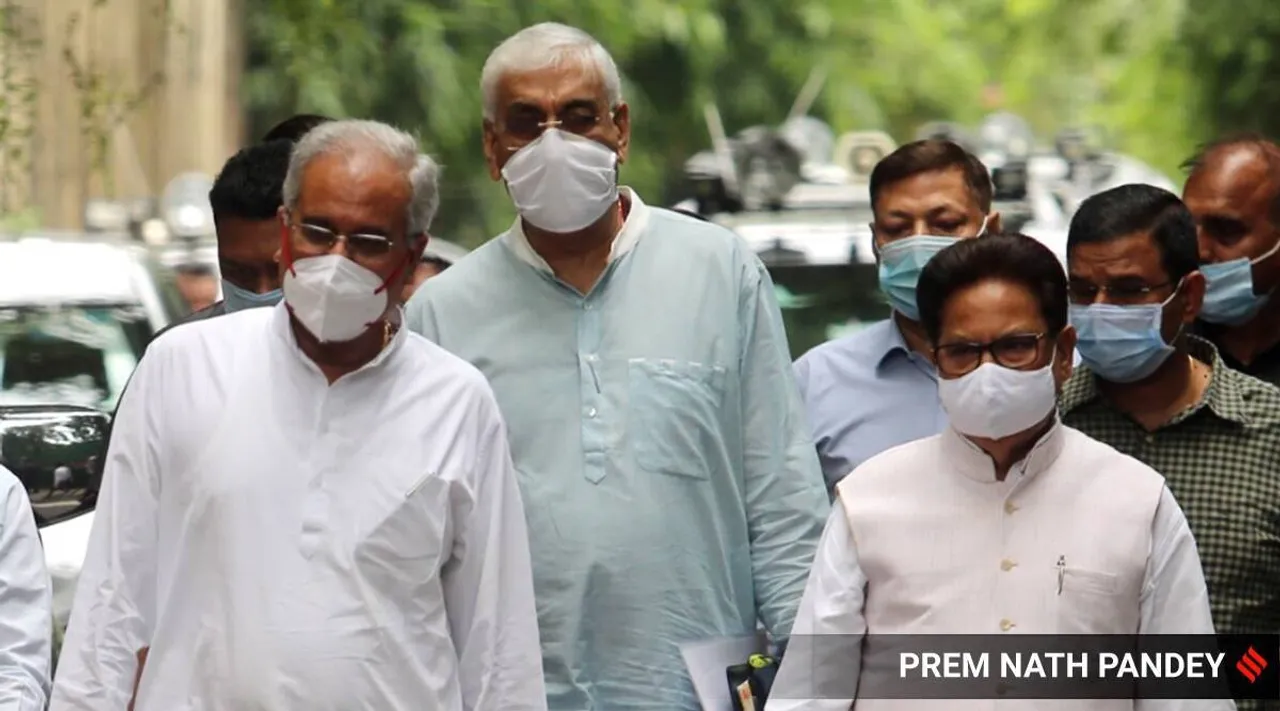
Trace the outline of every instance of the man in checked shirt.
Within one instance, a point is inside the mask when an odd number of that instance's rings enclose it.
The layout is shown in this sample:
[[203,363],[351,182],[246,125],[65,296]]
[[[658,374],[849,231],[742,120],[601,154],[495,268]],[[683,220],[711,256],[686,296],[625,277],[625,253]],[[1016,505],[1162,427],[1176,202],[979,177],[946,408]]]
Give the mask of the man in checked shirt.
[[[1280,630],[1280,389],[1226,366],[1212,343],[1188,333],[1198,317],[1205,291],[1205,278],[1199,273],[1195,225],[1190,212],[1175,194],[1150,186],[1126,185],[1088,198],[1073,218],[1067,241],[1071,320],[1077,331],[1082,365],[1063,388],[1060,405],[1065,423],[1140,460],[1161,473],[1181,505],[1197,541],[1208,588],[1215,627],[1219,634],[1275,633]],[[1280,701],[1242,700],[1237,707],[1242,711],[1280,710]]]

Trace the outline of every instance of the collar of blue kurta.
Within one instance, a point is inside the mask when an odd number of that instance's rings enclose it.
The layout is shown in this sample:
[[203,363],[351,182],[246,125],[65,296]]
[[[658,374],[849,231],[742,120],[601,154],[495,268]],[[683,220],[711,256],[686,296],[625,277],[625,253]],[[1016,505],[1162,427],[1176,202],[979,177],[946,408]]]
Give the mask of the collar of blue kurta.
[[[982,483],[997,483],[994,464],[989,455],[966,437],[949,426],[943,430],[941,436],[944,459],[960,473],[966,477]],[[1061,454],[1064,446],[1065,430],[1056,413],[1049,429],[1036,443],[1025,458],[1012,467],[1005,482],[1013,482],[1019,479],[1032,477],[1050,468]]]
[[[630,206],[621,229],[612,242],[608,263],[612,264],[632,250],[647,227],[651,211],[631,188],[620,187],[620,198]],[[521,219],[517,217],[513,225],[501,238],[514,255],[523,262],[542,272],[553,275],[553,270],[532,247],[524,231]]]
[[936,378],[936,372],[932,364],[923,355],[913,352],[908,345],[896,320],[892,316],[879,324],[882,328],[880,342],[880,346],[876,352],[876,368],[878,375],[891,358],[906,358],[912,360],[928,374]]
[[[290,323],[290,316],[284,300],[273,308],[272,325],[271,329],[276,339],[277,344],[305,367],[318,374],[323,375],[319,368],[301,349],[298,345]],[[356,374],[378,368],[400,349],[406,338],[405,315],[402,306],[397,306],[401,325],[385,348],[377,356],[360,368],[345,376],[340,381]]]

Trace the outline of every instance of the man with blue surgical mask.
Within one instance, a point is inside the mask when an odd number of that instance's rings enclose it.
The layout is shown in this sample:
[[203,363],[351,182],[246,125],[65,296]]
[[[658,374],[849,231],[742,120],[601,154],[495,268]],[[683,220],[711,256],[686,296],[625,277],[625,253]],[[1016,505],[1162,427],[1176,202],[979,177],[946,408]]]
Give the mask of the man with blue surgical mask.
[[1201,270],[1208,285],[1197,331],[1216,344],[1225,363],[1270,383],[1280,385],[1280,299],[1273,296],[1280,285],[1280,146],[1262,137],[1239,137],[1212,143],[1187,163],[1191,170],[1182,196],[1197,222]]
[[892,317],[849,336],[820,345],[797,360],[794,369],[804,398],[829,492],[848,473],[869,458],[891,447],[941,432],[947,421],[938,400],[937,379],[926,337],[920,325],[915,296],[916,285],[923,268],[934,255],[957,240],[1001,231],[1000,215],[992,210],[993,188],[987,168],[977,158],[955,143],[943,140],[925,140],[904,145],[880,161],[873,170],[869,184],[874,221],[871,225],[879,268],[880,284],[893,309]]
[[407,305],[407,326],[477,366],[491,382],[507,422],[528,518],[549,709],[556,710],[696,711],[700,708],[679,645],[716,638],[752,636],[760,620],[778,642],[788,635],[828,505],[791,369],[785,330],[768,271],[740,238],[720,226],[645,204],[634,190],[618,186],[618,170],[630,151],[630,117],[617,67],[605,48],[582,30],[545,22],[518,32],[493,50],[482,71],[484,149],[492,178],[503,181],[520,216],[509,229],[421,286]]
[[280,240],[277,213],[281,204],[282,188],[293,144],[308,130],[331,120],[320,116],[302,115],[290,118],[272,129],[262,143],[242,149],[227,161],[214,183],[209,195],[215,225],[223,299],[189,315],[157,333],[156,337],[175,326],[259,306],[273,306],[281,301],[282,293],[276,256]]
[[[1146,463],[1162,475],[1185,510],[1203,561],[1216,630],[1224,635],[1280,630],[1280,552],[1275,545],[1280,531],[1280,390],[1225,365],[1212,344],[1187,332],[1202,310],[1206,279],[1198,269],[1196,230],[1191,214],[1175,194],[1149,185],[1124,185],[1088,198],[1072,219],[1067,242],[1071,321],[1076,330],[1082,363],[1062,390],[1060,406],[1064,422]],[[1261,708],[1242,701],[1241,709]]]

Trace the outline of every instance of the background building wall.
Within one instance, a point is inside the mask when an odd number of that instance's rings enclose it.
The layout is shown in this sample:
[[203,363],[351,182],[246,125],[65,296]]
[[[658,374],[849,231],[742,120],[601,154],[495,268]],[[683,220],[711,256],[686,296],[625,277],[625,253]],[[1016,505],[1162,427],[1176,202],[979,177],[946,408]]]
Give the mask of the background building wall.
[[[7,67],[22,63],[34,68],[38,86],[33,108],[34,126],[26,172],[29,176],[25,201],[46,228],[81,228],[86,201],[93,198],[134,199],[157,198],[167,182],[182,172],[197,171],[213,175],[240,145],[244,128],[239,97],[243,57],[240,3],[235,0],[0,0],[0,5],[21,6],[40,45],[24,62],[3,51]],[[16,115],[23,113],[18,102],[6,101],[0,109]],[[6,45],[15,45],[12,31],[7,33]]]

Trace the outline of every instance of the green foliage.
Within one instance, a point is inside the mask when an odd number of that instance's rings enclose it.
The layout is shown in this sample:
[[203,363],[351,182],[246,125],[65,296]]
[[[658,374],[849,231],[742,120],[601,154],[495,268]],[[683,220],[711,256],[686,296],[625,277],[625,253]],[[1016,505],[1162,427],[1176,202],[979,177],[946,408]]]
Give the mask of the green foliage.
[[9,187],[23,184],[32,167],[31,143],[37,118],[38,82],[30,68],[40,49],[38,30],[33,13],[12,0],[4,0],[0,5],[0,65],[0,177],[0,218],[21,208],[25,196],[14,194]]
[[[815,67],[826,69],[829,79],[812,112],[841,130],[883,129],[906,141],[920,123],[940,118],[974,123],[994,107],[983,104],[984,88],[1000,86],[1005,108],[1023,114],[1045,136],[1069,124],[1104,124],[1117,147],[1171,173],[1193,145],[1233,117],[1235,125],[1268,127],[1278,113],[1249,112],[1260,88],[1280,81],[1270,50],[1280,32],[1280,7],[1268,0],[1222,3],[1211,0],[632,0],[624,4],[602,0],[382,0],[259,0],[248,5],[249,43],[248,109],[255,133],[294,112],[378,118],[417,131],[446,169],[444,205],[434,232],[473,246],[508,226],[513,214],[502,188],[489,179],[481,153],[479,75],[486,56],[502,39],[526,25],[545,20],[562,21],[588,30],[610,49],[621,67],[634,119],[633,151],[623,178],[651,202],[665,203],[680,197],[682,161],[708,145],[702,107],[715,100],[729,131],[783,120],[796,94]],[[1212,27],[1238,27],[1226,42]],[[1199,96],[1218,97],[1203,112]]]
[[[71,13],[66,20],[61,56],[75,90],[81,134],[88,145],[90,174],[102,180],[106,197],[114,197],[113,176],[109,166],[112,142],[116,131],[164,85],[164,72],[156,72],[136,86],[131,86],[116,73],[105,67],[92,52],[93,42],[88,52],[81,51],[76,40],[82,25],[100,25],[90,18],[106,8],[110,0],[93,0],[85,8]],[[167,33],[182,34],[182,29],[173,20],[171,0],[151,0],[149,11],[162,21]]]

